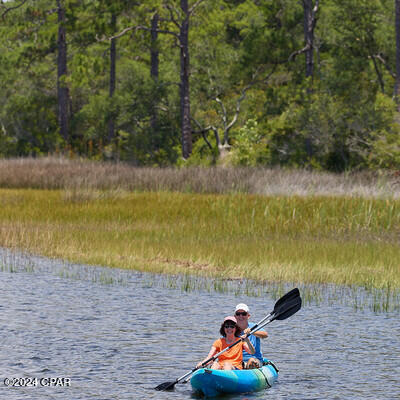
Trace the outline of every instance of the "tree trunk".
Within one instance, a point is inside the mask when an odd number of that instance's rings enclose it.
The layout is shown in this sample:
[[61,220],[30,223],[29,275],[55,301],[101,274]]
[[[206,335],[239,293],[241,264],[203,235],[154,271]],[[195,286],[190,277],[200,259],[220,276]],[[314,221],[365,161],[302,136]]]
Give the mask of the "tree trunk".
[[398,110],[400,113],[400,0],[395,0],[395,14],[396,46],[396,69],[395,92],[395,98],[398,106]]
[[151,76],[154,81],[158,80],[159,74],[159,53],[157,40],[158,38],[158,31],[159,17],[158,13],[155,13],[151,21],[151,72]]
[[69,91],[66,83],[67,71],[67,53],[66,32],[65,25],[66,21],[64,5],[62,0],[57,0],[58,22],[58,46],[57,69],[57,85],[58,107],[58,120],[60,132],[66,143],[69,138],[68,132],[69,100]]
[[[114,94],[116,86],[116,38],[112,38],[110,45],[110,74],[109,91],[109,95],[110,101]],[[112,115],[108,123],[108,142],[112,142],[115,137],[115,125],[114,116]],[[116,29],[116,15],[112,13],[111,20],[111,24],[112,32],[114,33]]]
[[[159,74],[159,53],[157,40],[158,38],[158,30],[157,32],[159,21],[159,17],[158,13],[155,13],[151,21],[151,67],[150,74],[151,72],[151,77],[156,84],[158,82]],[[157,132],[158,120],[156,104],[157,106],[157,99],[154,95],[152,102],[152,113],[150,123],[153,135]]]
[[182,148],[182,155],[184,159],[188,159],[192,152],[192,133],[190,115],[189,77],[189,49],[188,45],[189,27],[189,17],[188,0],[181,0],[181,8],[185,17],[180,27],[179,39],[180,45],[180,91],[181,113]]
[[313,58],[314,44],[314,30],[315,22],[314,24],[313,5],[313,0],[303,0],[304,12],[304,33],[306,49],[305,52],[306,76],[307,77],[313,76],[314,62]]

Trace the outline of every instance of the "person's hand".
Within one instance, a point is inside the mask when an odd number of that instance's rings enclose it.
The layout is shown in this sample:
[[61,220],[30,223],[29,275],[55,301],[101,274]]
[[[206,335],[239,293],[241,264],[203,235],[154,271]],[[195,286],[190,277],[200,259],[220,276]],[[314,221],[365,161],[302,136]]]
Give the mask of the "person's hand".
[[208,365],[211,363],[209,362],[205,365],[203,365],[203,364],[205,360],[203,360],[199,362],[196,366],[196,368],[204,368]]
[[242,332],[244,332],[242,336],[241,337],[242,339],[246,339],[250,334],[251,330],[249,327],[247,328]]

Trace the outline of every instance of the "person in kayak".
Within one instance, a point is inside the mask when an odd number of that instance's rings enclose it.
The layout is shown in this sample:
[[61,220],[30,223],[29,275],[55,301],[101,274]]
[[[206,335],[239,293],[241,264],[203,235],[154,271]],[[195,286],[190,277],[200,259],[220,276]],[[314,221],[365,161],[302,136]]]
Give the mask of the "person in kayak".
[[[268,338],[268,334],[263,328],[252,333],[248,338],[255,350],[255,353],[250,353],[243,349],[243,356],[244,368],[247,369],[260,368],[263,364],[263,356],[261,350],[261,339]],[[236,306],[235,311],[235,316],[237,320],[237,324],[241,331],[240,335],[245,335],[249,333],[251,328],[256,324],[249,322],[250,315],[249,308],[245,303],[241,303]]]
[[[226,370],[239,369],[243,369],[243,350],[250,354],[254,354],[255,350],[249,339],[242,336],[243,340],[219,356],[217,360],[213,362],[210,368],[213,369],[221,369]],[[223,337],[216,340],[213,344],[207,357],[202,361],[197,364],[197,368],[201,366],[203,362],[212,357],[235,342],[240,338],[241,328],[238,326],[236,318],[233,316],[226,317],[221,325],[220,333]]]

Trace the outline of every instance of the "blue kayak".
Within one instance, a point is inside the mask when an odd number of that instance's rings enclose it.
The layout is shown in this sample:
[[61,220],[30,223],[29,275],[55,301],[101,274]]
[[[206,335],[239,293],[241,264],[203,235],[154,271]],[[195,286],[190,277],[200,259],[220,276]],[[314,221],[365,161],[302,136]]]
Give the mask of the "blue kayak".
[[245,393],[263,390],[272,386],[278,378],[278,370],[273,363],[264,358],[264,364],[260,369],[238,370],[216,370],[205,368],[199,369],[192,375],[191,384],[194,391],[208,397],[214,397],[223,394],[230,394]]

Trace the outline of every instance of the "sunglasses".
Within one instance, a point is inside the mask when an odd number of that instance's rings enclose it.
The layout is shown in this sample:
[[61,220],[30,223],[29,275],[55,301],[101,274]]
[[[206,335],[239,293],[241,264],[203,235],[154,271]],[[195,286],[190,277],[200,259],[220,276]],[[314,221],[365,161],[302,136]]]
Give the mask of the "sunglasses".
[[236,312],[235,315],[238,316],[247,316],[248,313],[246,312]]
[[232,329],[236,327],[236,325],[232,324],[228,324],[224,325],[224,328],[229,329],[227,328],[232,328]]

